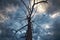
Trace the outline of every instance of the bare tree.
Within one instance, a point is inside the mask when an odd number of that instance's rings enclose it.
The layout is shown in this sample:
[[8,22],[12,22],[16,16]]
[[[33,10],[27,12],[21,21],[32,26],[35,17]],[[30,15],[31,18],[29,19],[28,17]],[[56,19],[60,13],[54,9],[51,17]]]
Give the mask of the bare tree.
[[29,5],[28,5],[23,1],[25,0],[21,0],[21,1],[24,5],[27,10],[28,15],[27,13],[26,15],[26,19],[28,23],[28,24],[17,30],[16,31],[15,35],[19,30],[20,30],[27,26],[26,37],[25,35],[26,40],[32,40],[32,15],[34,8],[34,6],[40,3],[48,3],[47,0],[43,1],[36,2],[36,0],[33,0],[33,4],[31,7],[31,2],[32,0],[29,0]]

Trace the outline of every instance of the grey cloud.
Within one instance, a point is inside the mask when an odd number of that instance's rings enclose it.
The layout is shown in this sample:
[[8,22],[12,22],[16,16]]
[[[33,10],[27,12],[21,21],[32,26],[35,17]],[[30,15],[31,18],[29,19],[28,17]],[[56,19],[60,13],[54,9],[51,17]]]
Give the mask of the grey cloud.
[[[1,18],[0,19],[3,18],[3,19],[6,19],[6,17],[10,17],[8,16],[9,14],[8,13],[13,13],[13,12],[16,12],[19,6],[20,6],[20,1],[19,0],[0,0],[0,13],[1,15],[0,15]],[[11,14],[12,15],[12,14]],[[2,16],[2,17],[1,17]],[[3,17],[4,17],[4,18]],[[1,21],[1,20],[0,21]]]
[[55,20],[54,24],[53,25],[54,36],[54,40],[60,40],[59,36],[60,38],[60,16],[58,16]]
[[7,5],[8,7],[8,3],[10,6],[11,4],[15,5],[19,4],[17,5],[20,5],[20,1],[16,0],[0,0],[0,10],[4,9]]
[[60,0],[48,0],[52,5],[47,9],[47,13],[54,14],[52,13],[59,10],[60,12]]

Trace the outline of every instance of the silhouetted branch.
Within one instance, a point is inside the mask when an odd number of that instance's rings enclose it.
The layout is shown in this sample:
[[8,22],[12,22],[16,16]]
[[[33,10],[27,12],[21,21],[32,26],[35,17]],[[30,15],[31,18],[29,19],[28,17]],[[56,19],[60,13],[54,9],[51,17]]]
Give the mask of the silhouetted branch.
[[15,32],[13,37],[17,39],[15,40],[18,40],[17,36],[16,38],[16,33],[21,30],[25,27],[28,25],[26,25],[17,30],[13,30],[15,31],[17,32]]
[[27,14],[26,9],[25,11],[22,7],[22,9],[26,16],[27,16]]
[[23,3],[29,13],[30,8],[29,10],[29,8],[23,0],[20,1]]
[[40,3],[48,3],[47,0],[45,1],[40,1],[36,3],[35,4],[35,0],[33,6],[32,4],[31,14],[31,16],[34,9],[34,6]]
[[26,25],[20,28],[21,29],[16,30],[16,33],[21,30],[25,27],[28,25]]
[[36,12],[37,14],[37,8],[38,8],[37,6],[35,11],[34,9],[34,13],[33,16],[31,16],[32,19],[35,15]]

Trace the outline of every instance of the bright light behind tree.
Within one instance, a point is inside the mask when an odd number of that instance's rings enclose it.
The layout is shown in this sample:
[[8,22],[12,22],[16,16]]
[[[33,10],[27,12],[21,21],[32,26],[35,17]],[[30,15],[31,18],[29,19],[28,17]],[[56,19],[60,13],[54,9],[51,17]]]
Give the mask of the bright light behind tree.
[[[27,32],[27,28],[28,26],[25,26],[25,25],[28,25],[28,21],[27,21],[29,18],[32,18],[30,19],[31,21],[29,23],[33,23],[31,25],[29,25],[33,30],[32,30],[32,38],[33,40],[54,40],[51,38],[54,35],[54,31],[53,30],[55,27],[53,27],[55,24],[53,25],[54,22],[56,17],[57,18],[58,16],[60,16],[60,14],[59,14],[60,12],[55,12],[55,10],[52,10],[53,8],[50,10],[50,7],[53,6],[52,3],[50,2],[50,0],[48,0],[49,2],[47,4],[45,0],[35,0],[35,3],[40,2],[40,1],[44,1],[42,3],[39,3],[35,5],[33,10],[32,15],[31,15],[32,17],[29,17],[28,13],[30,13],[31,10],[26,10],[26,7],[25,4],[21,0],[17,0],[15,3],[13,1],[15,1],[15,0],[9,0],[9,2],[8,2],[8,0],[5,0],[5,1],[1,2],[1,5],[0,6],[3,7],[3,6],[1,6],[2,4],[3,3],[3,5],[8,5],[6,7],[4,6],[4,8],[3,9],[1,8],[0,10],[0,25],[1,27],[4,27],[4,29],[0,30],[0,34],[2,34],[3,35],[5,33],[7,34],[8,33],[9,34],[10,33],[11,34],[11,36],[14,36],[15,37],[16,36],[16,37],[18,40],[24,40],[25,39],[25,36]],[[33,2],[34,0],[23,0],[26,3],[27,7],[30,7],[32,9],[33,8],[32,6],[33,6],[33,4],[34,2]],[[49,14],[49,9],[50,11],[54,11],[54,12],[51,13],[51,14]],[[5,28],[8,30],[7,32],[3,30],[5,30]],[[31,5],[28,5],[29,4],[29,1],[31,1],[31,3],[30,3]],[[16,40],[12,37],[12,39],[11,40]],[[12,32],[8,32],[10,29]],[[9,3],[10,1],[12,1],[12,3]],[[17,1],[20,1],[19,3]],[[4,2],[7,4],[4,4]],[[2,12],[1,12],[1,9],[2,9]],[[10,40],[10,38],[7,39],[7,40],[9,39]],[[16,3],[18,3],[17,5]],[[57,20],[58,22],[60,22]],[[16,35],[14,35],[16,33]],[[4,38],[2,38],[4,40]],[[57,25],[56,28],[57,28]],[[14,32],[12,33],[12,32]],[[55,33],[57,33],[55,32]],[[12,34],[14,34],[12,35]],[[30,36],[28,35],[28,36]],[[47,37],[49,37],[47,38]],[[6,1],[6,2],[5,1]],[[7,2],[7,3],[6,3]],[[49,3],[50,2],[50,3]],[[14,3],[14,4],[13,4]],[[27,3],[28,3],[28,4]],[[19,5],[18,5],[19,4]],[[51,4],[51,5],[50,4]],[[27,9],[28,9],[28,8]],[[60,19],[59,19],[60,20]],[[56,22],[55,22],[56,23]],[[25,27],[24,27],[25,26]],[[32,26],[32,27],[31,26]],[[8,30],[9,29],[9,30]],[[20,30],[21,29],[21,30]],[[3,34],[2,33],[3,33]],[[22,38],[23,37],[23,38]]]
[[[42,13],[46,12],[46,11],[49,6],[48,3],[40,3],[36,5],[35,6],[34,8],[37,12]],[[35,0],[35,4],[36,3],[41,1],[43,0]],[[33,5],[33,2],[34,0],[32,0],[31,5]]]
[[46,12],[47,7],[48,9],[48,4],[46,3],[39,3],[41,4],[37,4],[35,7],[35,10],[37,10],[37,12],[42,13]]

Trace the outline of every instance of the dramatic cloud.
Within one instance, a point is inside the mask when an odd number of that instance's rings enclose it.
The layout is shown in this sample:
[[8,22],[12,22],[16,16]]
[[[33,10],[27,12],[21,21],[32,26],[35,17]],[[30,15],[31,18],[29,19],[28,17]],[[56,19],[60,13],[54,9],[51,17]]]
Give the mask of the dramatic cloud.
[[56,11],[58,12],[55,12],[51,15],[49,16],[53,19],[54,19],[59,16],[60,16],[60,12]]
[[[48,36],[53,35],[53,33],[56,33],[57,35],[56,31],[57,30],[59,30],[60,28],[60,20],[59,22],[60,18],[59,19],[60,15],[60,0],[48,0],[48,4],[46,3],[42,3],[38,4],[33,8],[35,8],[32,16],[33,18],[32,21],[33,21],[39,25],[40,26],[38,26],[34,24],[33,27],[34,25],[34,30],[36,34],[34,34],[36,38],[37,36],[37,39],[35,40],[40,39],[42,38],[39,36],[43,35],[42,36],[46,38],[47,36],[48,34]],[[25,9],[25,5],[24,7],[23,3],[20,2],[20,0],[0,0],[0,27],[2,22],[3,23],[5,24],[4,27],[6,25],[8,27],[12,29],[15,29],[16,30],[22,27],[22,25],[24,25],[28,23],[24,21],[24,16],[25,18],[24,14],[25,15],[23,10],[27,11]],[[17,32],[20,33],[24,33],[27,31],[23,31],[26,29],[23,29],[22,32]],[[23,1],[28,5],[27,1],[28,2],[30,1],[25,0]],[[37,0],[39,1],[36,0],[36,3],[37,2],[42,0]],[[1,25],[3,26],[3,24]],[[1,30],[0,32],[1,34]],[[33,3],[32,2],[32,4],[33,4]],[[21,8],[21,9],[20,10],[20,8]],[[35,13],[35,11],[36,11],[36,12]],[[22,17],[21,18],[21,16],[22,16]],[[33,16],[34,16],[35,17],[33,17]],[[5,22],[6,23],[4,23],[4,22]],[[54,32],[52,32],[52,31],[53,31]],[[58,32],[59,31],[57,31],[57,32]],[[55,30],[55,29],[56,29],[56,30]],[[45,36],[46,36],[46,37],[45,37]]]
[[0,22],[4,22],[4,21],[9,19],[11,17],[7,16],[9,15],[10,12],[11,14],[16,12],[18,10],[20,3],[20,1],[16,0],[0,0]]
[[48,0],[51,5],[50,6],[47,10],[47,13],[52,14],[53,14],[53,12],[57,11],[55,12],[60,11],[60,0]]
[[6,13],[14,13],[18,10],[19,6],[17,5],[18,6],[13,6],[13,4],[8,6],[5,8]]
[[0,22],[3,22],[9,19],[9,17],[5,15],[4,16],[1,12],[0,14]]

